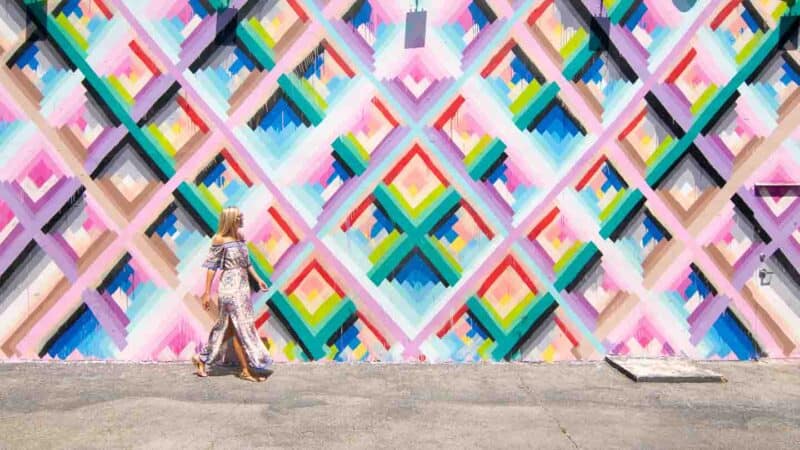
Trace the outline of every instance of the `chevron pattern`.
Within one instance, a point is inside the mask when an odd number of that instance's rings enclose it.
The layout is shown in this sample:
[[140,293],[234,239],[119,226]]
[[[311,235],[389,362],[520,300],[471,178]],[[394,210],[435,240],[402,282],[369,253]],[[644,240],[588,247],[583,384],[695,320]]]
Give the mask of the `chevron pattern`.
[[0,360],[185,360],[201,346],[215,317],[200,306],[204,275],[200,266],[223,207],[234,204],[244,210],[253,266],[270,288],[253,296],[257,327],[277,361],[418,361],[441,362],[593,360],[609,354],[724,359],[800,356],[800,3],[790,0],[700,0],[686,12],[663,0],[463,0],[422,2],[429,12],[426,47],[404,49],[406,3],[383,0],[11,0],[0,3],[0,339]]

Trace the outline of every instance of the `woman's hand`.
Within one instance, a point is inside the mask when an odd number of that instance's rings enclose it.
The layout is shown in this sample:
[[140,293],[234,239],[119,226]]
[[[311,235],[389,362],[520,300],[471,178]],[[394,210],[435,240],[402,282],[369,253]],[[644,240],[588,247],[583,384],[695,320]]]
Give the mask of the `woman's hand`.
[[211,302],[210,301],[210,296],[207,292],[202,295],[201,299],[204,310],[209,310]]
[[257,280],[259,287],[260,291],[265,291],[267,290],[267,286],[265,282],[260,278],[257,278]]

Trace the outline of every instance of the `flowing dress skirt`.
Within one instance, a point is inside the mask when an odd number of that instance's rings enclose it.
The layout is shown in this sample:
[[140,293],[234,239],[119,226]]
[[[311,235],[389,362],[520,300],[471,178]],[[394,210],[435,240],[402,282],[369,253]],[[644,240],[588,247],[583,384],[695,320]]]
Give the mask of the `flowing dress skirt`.
[[248,278],[247,270],[243,268],[223,270],[219,286],[219,316],[218,320],[212,329],[206,346],[200,354],[200,360],[209,365],[214,365],[220,363],[229,356],[223,347],[225,334],[229,325],[233,327],[234,331],[242,346],[250,368],[257,371],[270,371],[273,362],[255,327],[255,320],[251,300],[251,294]]

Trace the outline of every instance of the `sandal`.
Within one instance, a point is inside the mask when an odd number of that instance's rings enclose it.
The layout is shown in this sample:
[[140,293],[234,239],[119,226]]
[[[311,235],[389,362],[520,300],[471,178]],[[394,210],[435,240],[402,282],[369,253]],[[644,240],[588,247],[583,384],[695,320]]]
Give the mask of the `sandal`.
[[266,378],[264,377],[256,377],[242,373],[241,373],[237,375],[240,379],[251,382],[262,382],[266,380]]
[[197,355],[196,355],[192,357],[192,362],[196,369],[195,373],[198,377],[205,378],[203,377],[208,377],[208,375],[205,368],[205,364],[201,361]]

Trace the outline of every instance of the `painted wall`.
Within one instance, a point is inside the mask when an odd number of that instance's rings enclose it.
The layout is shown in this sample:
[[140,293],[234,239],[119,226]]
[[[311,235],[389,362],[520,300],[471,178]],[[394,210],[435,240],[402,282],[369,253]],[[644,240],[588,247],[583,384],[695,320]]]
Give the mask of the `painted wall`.
[[245,212],[252,260],[271,288],[254,297],[257,325],[277,360],[453,361],[598,359],[607,354],[682,355],[701,360],[800,356],[800,203],[791,184],[800,182],[800,58],[796,49],[800,6],[777,0],[700,0],[686,12],[660,0],[524,0],[424,1],[429,24],[425,48],[404,50],[405,16],[411,2],[387,0],[231,0],[226,10],[222,0],[72,0],[41,2],[16,0],[0,2],[0,348],[0,359],[80,359],[171,360],[188,358],[205,339],[215,316],[200,307],[204,259],[222,205],[239,205]]

